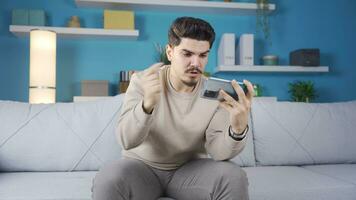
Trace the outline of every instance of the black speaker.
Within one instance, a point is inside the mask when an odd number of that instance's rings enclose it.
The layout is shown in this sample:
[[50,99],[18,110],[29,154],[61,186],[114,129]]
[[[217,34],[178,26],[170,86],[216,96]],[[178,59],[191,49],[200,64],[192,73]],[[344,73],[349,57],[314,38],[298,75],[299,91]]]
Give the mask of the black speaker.
[[320,64],[320,50],[316,48],[312,48],[314,49],[300,49],[290,52],[290,56],[289,54],[290,60],[290,65],[295,66],[319,66]]

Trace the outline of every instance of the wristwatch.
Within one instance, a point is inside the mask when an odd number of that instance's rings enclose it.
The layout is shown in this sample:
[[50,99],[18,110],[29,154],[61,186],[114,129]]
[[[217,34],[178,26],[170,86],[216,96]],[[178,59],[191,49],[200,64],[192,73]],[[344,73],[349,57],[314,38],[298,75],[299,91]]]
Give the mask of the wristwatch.
[[240,141],[245,138],[247,133],[249,129],[249,128],[248,124],[245,129],[242,133],[236,133],[233,131],[231,126],[229,126],[229,136],[233,138],[231,139],[237,140],[235,141]]

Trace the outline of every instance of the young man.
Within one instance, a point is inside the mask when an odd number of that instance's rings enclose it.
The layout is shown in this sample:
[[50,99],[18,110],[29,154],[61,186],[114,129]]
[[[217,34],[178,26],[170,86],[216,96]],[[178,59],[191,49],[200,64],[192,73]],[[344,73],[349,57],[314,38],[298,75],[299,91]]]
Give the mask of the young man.
[[[244,82],[248,89],[247,95],[243,92],[242,88],[233,80],[232,85],[239,97],[238,102],[222,90],[220,94],[225,98],[223,102],[201,98],[200,94],[202,83],[206,79],[202,74],[207,63],[209,53],[215,38],[214,30],[207,22],[197,18],[184,17],[175,19],[168,32],[169,42],[166,48],[167,56],[171,63],[168,67],[158,63],[141,72],[135,74],[126,93],[121,115],[118,123],[117,136],[123,148],[123,159],[105,166],[98,172],[93,185],[93,200],[155,200],[161,196],[167,196],[180,200],[248,200],[248,182],[245,172],[238,166],[231,162],[224,161],[234,157],[243,149],[246,142],[246,134],[248,130],[248,117],[253,95],[253,88],[251,83],[245,80]],[[212,159],[207,158],[208,153]]]

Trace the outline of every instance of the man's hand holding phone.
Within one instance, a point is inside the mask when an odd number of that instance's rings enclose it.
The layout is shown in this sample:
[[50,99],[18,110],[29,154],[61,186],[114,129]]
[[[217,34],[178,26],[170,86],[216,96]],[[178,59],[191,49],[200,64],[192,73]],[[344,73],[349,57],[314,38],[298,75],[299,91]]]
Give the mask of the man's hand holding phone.
[[151,114],[154,108],[154,107],[158,102],[160,98],[161,88],[161,84],[159,78],[159,72],[161,68],[164,64],[162,63],[157,63],[150,66],[150,67],[143,71],[141,82],[144,93],[143,103],[142,107],[146,114]]
[[234,80],[231,83],[231,84],[238,97],[238,100],[235,99],[223,90],[220,90],[219,94],[223,99],[223,101],[220,101],[220,106],[227,110],[230,114],[230,122],[232,130],[236,133],[241,133],[246,129],[248,122],[249,111],[250,111],[252,100],[254,95],[254,91],[253,86],[249,81],[245,80],[243,82],[247,88],[247,92],[245,93],[241,86]]

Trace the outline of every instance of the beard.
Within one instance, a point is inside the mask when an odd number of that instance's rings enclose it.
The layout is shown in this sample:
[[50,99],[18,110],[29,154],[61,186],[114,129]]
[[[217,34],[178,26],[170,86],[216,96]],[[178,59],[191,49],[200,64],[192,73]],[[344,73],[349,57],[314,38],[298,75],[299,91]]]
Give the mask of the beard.
[[192,79],[188,81],[186,80],[181,80],[183,84],[189,87],[193,87],[197,85],[196,84],[199,82],[199,79]]

